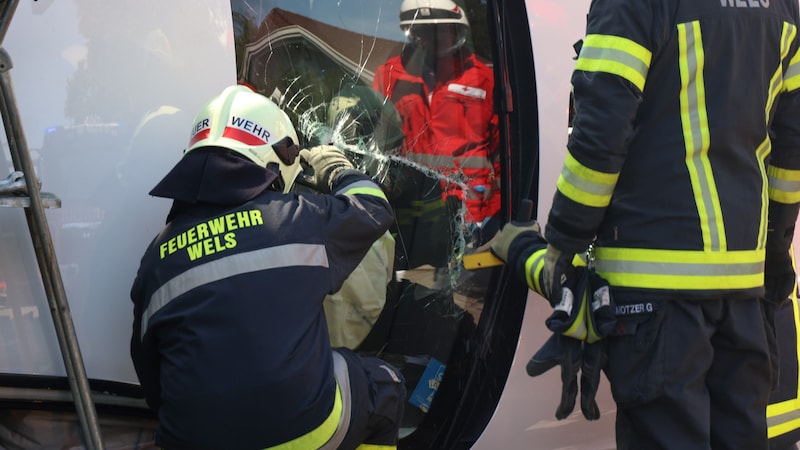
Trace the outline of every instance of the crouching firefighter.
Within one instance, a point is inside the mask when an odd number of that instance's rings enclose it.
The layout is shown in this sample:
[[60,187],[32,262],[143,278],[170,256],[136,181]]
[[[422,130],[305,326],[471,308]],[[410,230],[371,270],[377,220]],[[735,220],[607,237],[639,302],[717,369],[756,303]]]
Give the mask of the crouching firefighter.
[[[406,390],[399,371],[380,359],[362,357],[346,349],[331,349],[323,308],[323,298],[339,289],[376,239],[383,235],[393,220],[393,213],[381,189],[347,160],[335,147],[327,146],[300,150],[295,129],[286,114],[267,98],[244,86],[230,86],[204,106],[195,119],[185,155],[149,194],[174,200],[165,225],[146,250],[131,291],[135,311],[130,353],[148,405],[158,414],[157,445],[165,449],[354,449],[365,444],[372,448],[396,448]],[[326,189],[327,195],[305,195],[286,192],[300,170],[300,157],[313,168],[316,183]]]
[[[545,322],[552,335],[527,363],[526,372],[533,377],[540,375],[556,366],[560,366],[562,386],[561,398],[555,414],[558,421],[568,417],[575,407],[579,386],[578,380],[580,372],[580,410],[587,420],[598,420],[601,414],[595,400],[602,371],[607,359],[607,345],[604,339],[612,330],[616,322],[615,307],[608,283],[595,272],[592,247],[586,250],[586,261],[575,255],[570,263],[570,270],[564,270],[557,274],[552,272],[565,266],[548,259],[548,243],[542,235],[537,221],[513,221],[504,226],[492,243],[491,249],[493,253],[506,262],[514,273],[526,282],[528,287],[548,299],[554,310]],[[546,285],[553,279],[561,280],[559,293]]]

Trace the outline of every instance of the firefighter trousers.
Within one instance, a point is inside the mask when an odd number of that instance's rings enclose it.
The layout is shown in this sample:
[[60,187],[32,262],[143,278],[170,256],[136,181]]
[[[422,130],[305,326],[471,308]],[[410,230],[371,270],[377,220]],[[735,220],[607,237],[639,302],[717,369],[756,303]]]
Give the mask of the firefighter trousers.
[[770,357],[760,298],[716,298],[697,300],[671,298],[654,300],[651,296],[615,292],[618,322],[614,331],[608,338],[608,363],[605,369],[617,407],[616,436],[618,450],[639,449],[712,449],[761,450],[767,448],[766,407],[770,391]]

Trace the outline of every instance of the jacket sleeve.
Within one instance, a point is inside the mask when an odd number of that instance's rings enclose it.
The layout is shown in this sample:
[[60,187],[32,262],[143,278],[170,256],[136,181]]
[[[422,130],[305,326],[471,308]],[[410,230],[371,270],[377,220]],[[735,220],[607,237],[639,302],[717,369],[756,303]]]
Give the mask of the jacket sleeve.
[[[766,249],[766,259],[765,276],[767,280],[767,296],[776,296],[775,301],[781,301],[786,299],[794,285],[794,270],[791,259],[790,250],[800,207],[800,119],[800,52],[795,45],[795,55],[790,59],[784,77],[783,89],[778,99],[770,129],[772,145],[772,150],[767,168],[769,187],[769,213]],[[776,290],[770,281],[784,276],[785,282],[779,283],[781,287]]]
[[546,232],[547,241],[564,252],[576,253],[584,251],[591,242],[609,204],[632,137],[634,121],[645,86],[657,34],[652,1],[639,1],[606,0],[592,2],[587,19],[587,33],[580,51],[571,80],[574,100],[575,114],[566,159],[557,183],[557,189],[549,216]]
[[340,171],[334,180],[332,187],[333,196],[329,196],[323,209],[327,217],[327,226],[325,232],[325,243],[333,276],[332,282],[333,288],[332,292],[338,291],[345,280],[367,253],[372,244],[386,232],[394,220],[394,214],[385,194],[379,186],[366,175],[354,169]]

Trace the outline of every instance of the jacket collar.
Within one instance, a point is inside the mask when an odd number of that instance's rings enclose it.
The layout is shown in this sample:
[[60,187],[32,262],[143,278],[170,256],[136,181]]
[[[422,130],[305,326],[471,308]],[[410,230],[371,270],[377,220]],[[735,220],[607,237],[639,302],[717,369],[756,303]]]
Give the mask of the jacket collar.
[[238,205],[251,200],[274,185],[279,176],[277,172],[260,166],[228,149],[217,147],[204,147],[193,150],[185,155],[149,193],[153,196],[167,198],[190,204],[207,203],[221,205]]

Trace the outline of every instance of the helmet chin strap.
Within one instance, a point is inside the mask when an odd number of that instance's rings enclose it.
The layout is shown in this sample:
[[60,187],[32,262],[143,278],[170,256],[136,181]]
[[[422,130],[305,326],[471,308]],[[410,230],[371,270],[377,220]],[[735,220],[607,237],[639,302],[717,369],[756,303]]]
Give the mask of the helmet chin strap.
[[280,173],[280,165],[276,162],[271,162],[267,164],[266,169],[273,172],[277,175],[272,183],[270,184],[269,189],[279,192],[283,192],[285,185],[283,178]]

